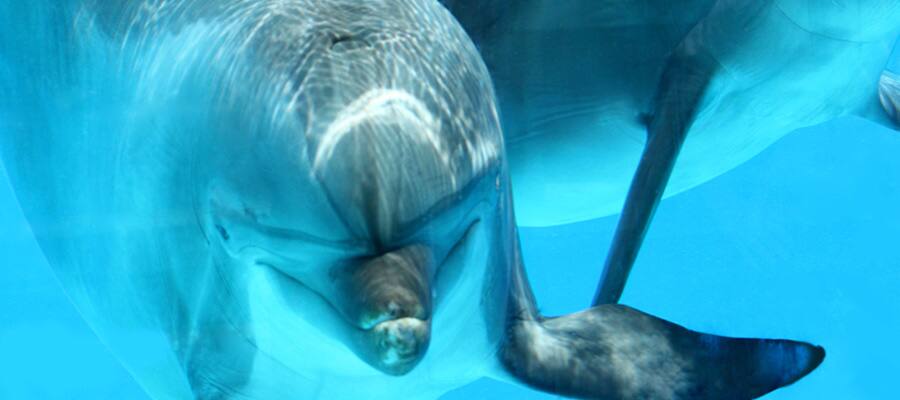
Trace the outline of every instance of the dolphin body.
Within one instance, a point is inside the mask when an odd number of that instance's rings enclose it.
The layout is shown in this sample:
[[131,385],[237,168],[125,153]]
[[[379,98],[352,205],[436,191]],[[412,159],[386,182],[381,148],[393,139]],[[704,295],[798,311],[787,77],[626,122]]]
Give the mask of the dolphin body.
[[621,305],[603,304],[572,315],[545,317],[538,312],[522,265],[500,124],[490,77],[474,45],[448,11],[435,1],[389,0],[150,2],[73,0],[0,3],[0,26],[13,27],[0,38],[0,153],[24,212],[49,263],[80,313],[149,394],[157,398],[430,398],[486,375],[570,397],[609,399],[750,399],[795,382],[821,364],[825,350],[810,344],[784,340],[728,338],[698,333]]
[[[669,100],[683,104],[678,117],[688,122],[687,138],[666,191],[668,196],[687,190],[735,167],[791,131],[847,115],[858,115],[886,124],[895,124],[879,105],[879,91],[896,99],[898,90],[878,83],[900,30],[900,4],[891,0],[859,0],[832,2],[797,0],[692,0],[675,3],[658,0],[597,1],[566,1],[442,0],[470,33],[490,69],[497,90],[517,200],[517,215],[522,225],[545,226],[590,219],[620,212],[653,121],[662,118],[657,101],[668,83],[703,75],[692,90]],[[674,116],[660,123],[667,126],[678,125]],[[685,61],[687,53],[698,55]]]
[[599,217],[623,211],[593,304],[618,302],[659,199],[684,191],[725,172],[753,156],[789,132],[846,115],[857,115],[897,128],[900,87],[896,75],[885,69],[900,30],[900,3],[892,0],[857,0],[834,2],[815,2],[804,0],[691,0],[676,3],[653,0],[556,2],[539,0],[526,2],[443,0],[474,38],[496,82],[520,224],[551,225]]

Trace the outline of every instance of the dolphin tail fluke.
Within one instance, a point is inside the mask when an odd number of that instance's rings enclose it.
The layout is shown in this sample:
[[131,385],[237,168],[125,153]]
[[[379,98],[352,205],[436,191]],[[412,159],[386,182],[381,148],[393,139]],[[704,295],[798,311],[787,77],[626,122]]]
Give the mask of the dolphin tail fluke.
[[699,333],[622,305],[601,305],[582,312],[555,318],[521,320],[510,325],[506,342],[501,351],[501,360],[507,372],[525,384],[548,392],[580,398],[603,399],[664,399],[675,400],[752,399],[793,383],[812,371],[823,361],[825,353],[822,348],[801,342],[782,340],[729,338]]

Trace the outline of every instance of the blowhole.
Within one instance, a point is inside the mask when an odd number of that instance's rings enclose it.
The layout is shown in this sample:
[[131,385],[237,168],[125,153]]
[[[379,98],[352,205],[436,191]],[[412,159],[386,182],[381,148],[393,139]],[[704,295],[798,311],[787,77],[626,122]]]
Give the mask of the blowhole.
[[357,50],[363,48],[371,47],[370,43],[358,36],[346,34],[332,36],[330,49],[336,52]]

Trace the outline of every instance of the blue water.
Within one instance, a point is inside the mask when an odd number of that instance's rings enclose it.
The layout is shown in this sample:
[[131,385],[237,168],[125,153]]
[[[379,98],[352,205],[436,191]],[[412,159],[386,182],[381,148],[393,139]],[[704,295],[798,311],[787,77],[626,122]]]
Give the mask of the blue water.
[[[896,399],[895,380],[900,367],[900,290],[900,208],[900,134],[858,119],[848,118],[793,133],[733,171],[662,203],[621,302],[696,330],[730,336],[791,338],[821,344],[829,353],[823,366],[795,385],[775,392],[766,399]],[[31,235],[5,175],[0,167],[0,399],[145,399],[149,398],[72,307]],[[591,299],[616,222],[615,216],[566,226],[520,229],[525,258],[541,310],[548,316],[583,310]],[[443,399],[547,399],[553,396],[485,379],[445,395]],[[894,56],[890,69],[900,70],[900,56]],[[7,73],[3,57],[0,53],[0,75]],[[136,348],[131,356],[148,350]]]
[[[829,353],[823,366],[798,383],[769,395],[769,399],[896,399],[895,380],[900,367],[900,259],[900,134],[861,120],[847,118],[789,135],[753,159],[721,177],[662,203],[627,288],[622,302],[700,331],[736,336],[793,338],[823,345]],[[148,398],[70,306],[33,239],[3,173],[0,177],[0,399],[141,399]],[[521,229],[526,261],[542,311],[551,315],[577,311],[589,304],[616,218],[607,218],[556,228]],[[498,382],[483,380],[445,395],[445,399],[503,398],[538,399],[553,397]]]

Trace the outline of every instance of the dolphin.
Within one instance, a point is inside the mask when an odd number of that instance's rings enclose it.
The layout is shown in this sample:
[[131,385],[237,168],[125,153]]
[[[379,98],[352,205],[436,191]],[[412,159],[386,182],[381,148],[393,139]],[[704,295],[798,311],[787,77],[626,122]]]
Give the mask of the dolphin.
[[814,2],[803,0],[691,0],[674,4],[659,0],[530,2],[443,0],[474,38],[496,83],[520,224],[542,226],[585,220],[623,211],[593,304],[617,302],[661,196],[674,195],[716,177],[752,157],[789,132],[846,115],[862,116],[897,129],[897,75],[885,70],[900,28],[900,3],[890,0],[855,0],[835,2]]
[[[900,125],[900,75],[890,70],[885,70],[882,74],[879,80],[879,101],[886,113],[883,117],[895,124]],[[896,57],[900,61],[900,54]],[[885,122],[886,125],[890,122]],[[879,116],[876,114],[876,118]]]
[[285,398],[432,398],[485,375],[570,397],[610,399],[750,399],[793,383],[815,369],[826,355],[821,347],[790,340],[729,338],[696,332],[623,305],[604,304],[554,318],[539,313],[522,263],[504,140],[491,77],[474,44],[451,14],[437,1],[409,0],[251,0],[160,2],[72,0],[0,3],[0,26],[13,28],[0,39],[0,114],[0,156],[41,249],[79,312],[149,394],[155,398],[252,399]]

